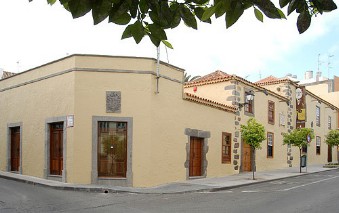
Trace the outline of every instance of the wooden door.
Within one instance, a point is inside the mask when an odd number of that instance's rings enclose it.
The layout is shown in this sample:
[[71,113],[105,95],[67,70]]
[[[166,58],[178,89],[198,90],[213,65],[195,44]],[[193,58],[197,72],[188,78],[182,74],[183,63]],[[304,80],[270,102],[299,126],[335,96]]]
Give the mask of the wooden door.
[[20,163],[20,127],[10,128],[11,132],[11,171],[19,171]]
[[328,162],[332,162],[332,146],[329,146],[328,144]]
[[50,175],[62,175],[63,165],[63,123],[53,123],[55,124],[50,124]]
[[203,143],[203,139],[201,138],[191,137],[190,142],[190,159],[189,172],[189,176],[202,176],[202,157]]
[[251,165],[252,153],[250,145],[246,144],[248,143],[243,142],[242,145],[243,143],[242,160],[242,171],[252,171]]

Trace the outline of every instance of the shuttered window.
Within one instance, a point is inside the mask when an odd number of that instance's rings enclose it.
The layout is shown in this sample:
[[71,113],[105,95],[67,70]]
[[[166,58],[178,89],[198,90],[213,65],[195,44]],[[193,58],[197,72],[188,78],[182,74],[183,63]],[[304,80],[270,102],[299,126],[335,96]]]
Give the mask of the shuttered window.
[[275,122],[275,103],[272,101],[268,101],[268,123],[270,124],[274,124]]
[[231,134],[229,133],[223,132],[222,135],[222,163],[231,163]]

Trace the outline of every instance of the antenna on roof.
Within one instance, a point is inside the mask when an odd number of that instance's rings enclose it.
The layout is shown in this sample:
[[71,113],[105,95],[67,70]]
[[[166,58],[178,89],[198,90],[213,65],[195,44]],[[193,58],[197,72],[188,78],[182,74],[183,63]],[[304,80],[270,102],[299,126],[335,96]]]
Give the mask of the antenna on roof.
[[330,66],[331,62],[332,61],[330,61],[333,56],[334,58],[334,55],[328,55],[327,72],[328,70],[328,79],[330,79],[330,69],[333,67]]
[[19,73],[20,64],[20,60],[19,60],[15,63],[17,63],[17,72]]
[[324,61],[320,61],[320,57],[321,55],[319,52],[318,57],[318,72],[320,72],[320,66],[323,62]]

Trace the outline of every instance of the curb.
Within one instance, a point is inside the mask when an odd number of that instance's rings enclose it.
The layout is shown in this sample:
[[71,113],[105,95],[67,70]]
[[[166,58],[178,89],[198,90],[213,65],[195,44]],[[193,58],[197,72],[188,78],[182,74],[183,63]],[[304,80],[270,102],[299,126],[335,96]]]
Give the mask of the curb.
[[89,187],[75,186],[69,185],[71,186],[52,185],[45,183],[41,183],[41,182],[8,176],[0,174],[0,178],[28,184],[35,186],[40,186],[58,190],[73,191],[85,192],[102,193],[123,193],[146,194],[181,194],[198,192],[214,192],[238,188],[245,186],[254,185],[258,184],[263,183],[294,177],[307,175],[324,172],[326,171],[339,169],[337,168],[328,168],[328,170],[312,172],[304,173],[297,173],[294,175],[278,178],[267,180],[262,180],[257,182],[253,182],[228,186],[216,187],[210,186],[206,186],[206,188],[185,190],[184,191],[160,192],[153,191],[153,192],[149,189],[145,188],[140,190],[136,189],[137,190],[131,190],[115,189],[107,187]]

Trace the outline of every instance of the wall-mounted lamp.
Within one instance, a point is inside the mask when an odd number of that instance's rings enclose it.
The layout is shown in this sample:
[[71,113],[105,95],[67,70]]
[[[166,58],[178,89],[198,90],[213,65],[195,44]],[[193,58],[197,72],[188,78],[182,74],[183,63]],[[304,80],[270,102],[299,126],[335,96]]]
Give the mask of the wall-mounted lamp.
[[240,111],[241,109],[241,108],[247,104],[249,104],[249,101],[253,101],[254,99],[254,93],[251,89],[251,91],[247,92],[245,98],[245,102],[243,103],[238,103],[238,107]]

